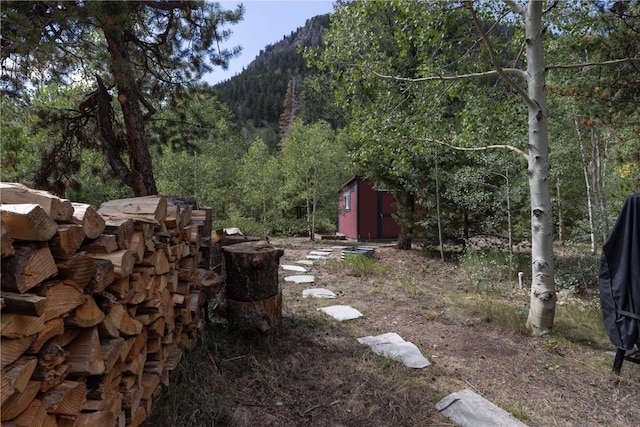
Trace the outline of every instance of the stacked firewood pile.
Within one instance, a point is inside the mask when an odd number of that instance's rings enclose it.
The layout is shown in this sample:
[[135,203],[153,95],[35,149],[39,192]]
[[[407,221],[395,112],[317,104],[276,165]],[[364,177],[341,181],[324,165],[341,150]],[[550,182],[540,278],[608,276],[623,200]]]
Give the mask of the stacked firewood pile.
[[16,184],[0,183],[1,241],[1,399],[0,416],[3,426],[138,426],[144,421],[161,389],[169,384],[171,373],[180,361],[183,350],[193,346],[204,326],[207,299],[219,291],[224,282],[208,266],[209,248],[205,247],[211,234],[211,210],[195,209],[190,205],[170,204],[165,197],[153,196],[108,201],[96,209]]

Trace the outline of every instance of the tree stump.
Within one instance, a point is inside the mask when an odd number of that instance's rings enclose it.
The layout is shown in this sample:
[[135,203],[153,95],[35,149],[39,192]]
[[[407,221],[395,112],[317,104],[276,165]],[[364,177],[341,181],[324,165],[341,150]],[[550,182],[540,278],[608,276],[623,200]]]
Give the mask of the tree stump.
[[280,332],[282,320],[282,298],[278,276],[279,260],[285,251],[275,248],[265,241],[256,241],[237,244],[223,247],[223,251],[227,276],[226,280],[227,318],[230,330],[239,331],[256,331],[270,338],[277,336]]

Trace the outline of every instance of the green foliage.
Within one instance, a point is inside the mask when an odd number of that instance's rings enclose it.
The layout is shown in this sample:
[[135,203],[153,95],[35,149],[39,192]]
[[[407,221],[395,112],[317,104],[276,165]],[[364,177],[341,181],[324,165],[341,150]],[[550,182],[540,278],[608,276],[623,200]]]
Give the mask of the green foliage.
[[281,170],[284,177],[281,196],[282,203],[281,207],[289,219],[306,219],[305,230],[308,237],[313,237],[316,231],[327,232],[335,230],[319,228],[323,226],[329,226],[334,227],[338,215],[337,190],[347,177],[349,172],[345,170],[344,149],[342,145],[342,140],[336,138],[334,133],[327,122],[319,122],[305,126],[299,118],[294,123],[288,136],[284,142],[280,162]]

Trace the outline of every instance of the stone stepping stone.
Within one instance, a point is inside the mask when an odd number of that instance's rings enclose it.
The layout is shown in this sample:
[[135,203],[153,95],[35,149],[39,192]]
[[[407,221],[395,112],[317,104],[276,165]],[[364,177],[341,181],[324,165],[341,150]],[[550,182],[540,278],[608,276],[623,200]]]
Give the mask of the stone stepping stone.
[[340,321],[349,320],[355,319],[363,316],[363,314],[354,308],[349,306],[343,305],[335,305],[331,306],[318,308],[318,310],[322,311],[326,314]]
[[315,255],[307,255],[306,258],[310,260],[327,260],[328,258],[327,256]]
[[431,364],[421,353],[417,346],[410,342],[405,341],[401,336],[396,333],[391,332],[381,335],[358,338],[358,342],[369,346],[374,353],[378,354],[403,363],[410,368],[421,369],[426,367]]
[[284,264],[280,266],[283,270],[300,272],[305,273],[307,272],[307,269],[301,266]]
[[452,420],[456,425],[467,426],[517,427],[527,427],[527,425],[518,420],[506,411],[469,389],[465,389],[459,392],[455,392],[447,396],[438,402],[434,407],[442,414]]
[[333,292],[327,289],[323,288],[309,288],[311,289],[306,289],[302,291],[302,297],[305,298],[310,297],[321,298],[325,298],[332,299],[337,298],[337,295]]
[[313,261],[311,260],[298,260],[294,262],[297,264],[299,264],[307,266],[313,266]]
[[312,283],[315,281],[315,277],[312,275],[295,275],[291,276],[286,276],[283,280],[298,283]]
[[310,255],[327,256],[331,255],[331,251],[310,251],[309,254]]

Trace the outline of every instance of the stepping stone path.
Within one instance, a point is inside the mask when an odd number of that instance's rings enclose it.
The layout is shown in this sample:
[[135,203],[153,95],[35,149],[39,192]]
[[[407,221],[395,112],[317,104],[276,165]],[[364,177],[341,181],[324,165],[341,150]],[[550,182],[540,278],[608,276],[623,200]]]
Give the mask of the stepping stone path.
[[363,316],[363,314],[357,310],[349,306],[343,305],[333,305],[335,306],[323,307],[317,309],[322,311],[332,317],[340,321],[346,320],[350,320],[358,318]]
[[410,342],[405,341],[400,335],[392,332],[380,335],[358,338],[358,342],[369,346],[374,353],[390,358],[394,360],[400,361],[410,368],[423,369],[431,364],[421,353],[417,346]]
[[313,266],[313,261],[309,260],[298,260],[294,262],[297,264],[308,266]]
[[307,272],[307,269],[301,266],[293,265],[289,265],[283,264],[285,265],[281,265],[281,267],[283,270],[300,272],[305,273]]
[[327,298],[332,299],[337,298],[337,295],[333,292],[327,289],[323,288],[312,288],[303,290],[302,295],[303,298],[311,297],[320,298]]
[[286,276],[283,280],[298,283],[312,283],[315,281],[315,277],[312,275],[295,275],[291,276]]

